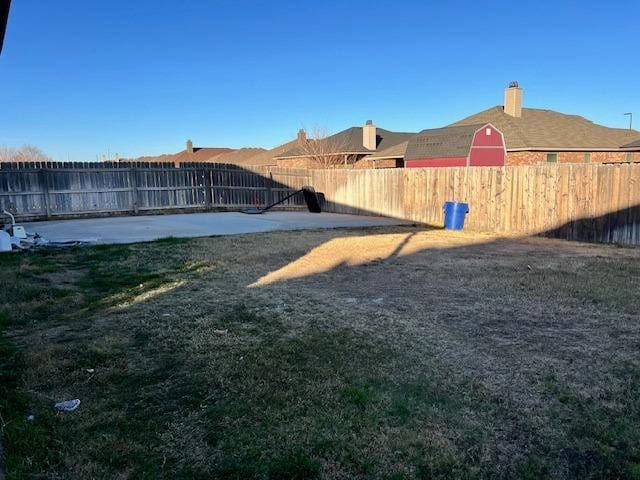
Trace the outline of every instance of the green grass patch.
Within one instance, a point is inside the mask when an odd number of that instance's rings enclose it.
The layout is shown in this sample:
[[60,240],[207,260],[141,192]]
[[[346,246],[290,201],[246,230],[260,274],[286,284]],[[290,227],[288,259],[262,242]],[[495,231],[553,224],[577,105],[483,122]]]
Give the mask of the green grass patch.
[[[59,451],[55,448],[54,439],[55,424],[52,413],[46,410],[46,406],[34,404],[24,390],[21,380],[22,362],[21,356],[14,344],[7,339],[0,326],[0,441],[3,445],[6,462],[5,468],[11,478],[19,479],[28,478],[34,473],[44,471],[49,467],[55,465],[59,460]],[[27,416],[34,414],[34,420],[28,420]],[[5,316],[1,313],[0,318]]]
[[[303,268],[322,260],[308,254],[336,237],[363,236],[363,231],[345,232],[278,233],[192,240],[170,238],[143,244],[103,246],[0,256],[0,412],[8,478],[334,479],[341,478],[403,479],[611,478],[632,479],[640,476],[640,378],[632,346],[639,333],[634,315],[637,300],[624,291],[636,278],[639,270],[624,258],[558,256],[557,247],[523,257],[523,246],[479,246],[434,250],[366,263],[350,265],[257,288],[247,288],[257,279],[301,258]],[[81,410],[67,414],[53,412],[53,401],[81,397]],[[455,302],[442,302],[449,292],[459,292]],[[355,256],[364,243],[359,239],[351,253]]]
[[605,404],[593,398],[580,394],[561,382],[552,374],[546,375],[544,382],[549,392],[557,401],[552,410],[554,421],[562,423],[569,439],[566,445],[560,447],[570,462],[570,467],[576,478],[633,478],[640,462],[640,399],[637,394],[640,389],[640,372],[632,367],[626,372],[627,380],[619,390],[607,396]]
[[320,474],[320,466],[318,462],[311,459],[303,453],[296,454],[276,459],[270,464],[268,477],[272,480],[312,480],[317,478]]

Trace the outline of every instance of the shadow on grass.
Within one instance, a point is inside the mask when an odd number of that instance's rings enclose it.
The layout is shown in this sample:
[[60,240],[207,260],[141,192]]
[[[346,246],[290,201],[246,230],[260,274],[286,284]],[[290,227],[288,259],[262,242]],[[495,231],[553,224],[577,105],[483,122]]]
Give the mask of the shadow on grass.
[[[186,274],[190,280],[171,294],[189,296],[199,285],[200,272],[205,270],[209,281],[226,285],[230,298],[214,298],[212,312],[197,304],[217,291],[192,297],[176,317],[164,317],[157,308],[144,323],[134,317],[139,310],[123,309],[129,323],[120,323],[111,317],[109,328],[74,333],[65,338],[50,337],[43,363],[56,366],[55,388],[41,379],[39,384],[60,392],[71,386],[94,401],[83,404],[83,417],[54,417],[51,425],[42,425],[44,438],[28,440],[24,450],[14,445],[18,437],[7,442],[10,457],[23,463],[25,473],[66,473],[57,457],[26,460],[30,449],[73,437],[74,452],[51,449],[72,462],[78,475],[110,477],[127,472],[133,477],[200,478],[306,478],[351,476],[357,478],[539,478],[551,475],[557,463],[565,460],[566,476],[634,478],[639,458],[632,430],[640,424],[637,407],[629,397],[640,387],[631,382],[628,389],[610,392],[606,402],[593,403],[560,379],[547,379],[545,390],[553,402],[545,420],[561,433],[550,439],[520,410],[465,373],[456,371],[423,348],[419,357],[408,355],[407,345],[352,328],[326,328],[321,317],[294,332],[283,314],[254,303],[240,303],[248,276],[231,277],[225,269],[210,271],[199,250],[184,255],[176,246],[204,245],[209,240],[179,241],[169,240],[146,244],[98,247],[9,259],[10,269],[22,273],[13,292],[25,291],[18,311],[4,309],[4,322],[28,326],[30,322],[65,326],[93,321],[91,315],[128,301]],[[318,275],[327,289],[326,278],[353,279],[346,274],[356,271],[359,283],[341,285],[344,294],[362,288],[367,277],[383,278],[383,288],[391,288],[389,272],[410,265],[413,278],[404,287],[409,298],[416,280],[452,278],[450,287],[462,290],[477,286],[490,274],[492,290],[516,296],[533,290],[551,302],[598,300],[598,308],[635,312],[636,304],[619,291],[620,262],[597,258],[582,266],[580,284],[570,280],[577,275],[563,259],[547,268],[536,263],[536,253],[521,247],[516,266],[500,263],[514,242],[482,238],[448,245],[422,241],[416,232],[406,229],[391,235],[370,230],[366,239],[357,231],[325,233],[300,254],[298,249],[285,250],[286,261],[266,249],[245,260],[229,257],[227,269],[242,261],[250,264],[252,278],[290,265],[315,265],[314,249],[329,261],[329,268],[309,269],[305,275],[279,278],[261,288],[297,290]],[[495,433],[527,447],[506,458],[497,455]],[[271,236],[233,238],[232,253],[239,254]],[[17,425],[30,408],[48,409],[50,405],[35,406],[28,400],[11,414]],[[460,331],[470,338],[489,325],[478,319],[476,331]],[[363,255],[345,252],[350,237]],[[139,302],[152,308],[165,299],[161,296]],[[58,298],[75,299],[79,308],[72,311]],[[68,272],[68,282],[58,286],[58,272]],[[84,366],[98,371],[89,384]],[[637,267],[629,264],[625,275],[637,275]],[[12,385],[10,390],[20,392],[20,375]],[[40,293],[58,287],[65,295]],[[611,291],[598,291],[609,279]],[[442,254],[457,261],[437,262]],[[383,313],[390,307],[380,304],[376,312]],[[434,276],[435,269],[444,270],[444,277]],[[386,244],[376,250],[376,237]]]
[[[166,255],[167,262],[162,272],[158,273],[153,267],[139,263],[127,266],[127,261],[136,256],[141,246],[131,245],[101,245],[60,251],[43,250],[26,254],[0,255],[0,409],[0,437],[5,457],[5,468],[10,478],[24,478],[53,469],[61,460],[59,421],[52,408],[53,399],[36,397],[27,393],[24,386],[25,358],[4,331],[17,327],[26,328],[33,324],[45,322],[50,326],[84,321],[93,312],[130,299],[165,283],[168,277],[183,266],[177,262],[170,262],[171,255]],[[103,366],[123,358],[122,352],[84,346],[74,355],[71,350],[66,352],[77,365]],[[165,239],[154,242],[155,248],[169,250],[188,241],[181,239]],[[36,414],[34,422],[27,419],[31,413]]]

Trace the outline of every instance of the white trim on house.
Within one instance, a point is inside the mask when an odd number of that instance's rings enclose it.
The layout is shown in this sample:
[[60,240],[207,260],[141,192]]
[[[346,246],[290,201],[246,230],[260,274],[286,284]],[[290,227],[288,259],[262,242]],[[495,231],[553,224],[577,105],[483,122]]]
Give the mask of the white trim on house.
[[640,151],[640,147],[622,147],[614,148],[616,147],[606,148],[586,148],[564,147],[529,147],[527,148],[506,148],[507,152],[533,151],[546,152],[613,152],[617,152]]
[[363,152],[343,152],[332,152],[313,154],[296,155],[288,156],[274,156],[274,158],[279,159],[284,159],[305,158],[313,158],[326,156],[345,155],[368,155],[372,153],[371,151]]
[[489,122],[477,129],[474,133],[469,151],[466,158],[466,166],[470,168],[470,155],[473,148],[497,149],[499,147],[493,146],[475,146],[474,148],[473,141],[475,140],[475,136],[482,130],[488,128],[486,127],[491,127],[492,131],[497,132],[501,136],[502,148],[504,155],[504,165],[508,164],[507,163],[507,151],[505,142],[504,135],[499,129]]

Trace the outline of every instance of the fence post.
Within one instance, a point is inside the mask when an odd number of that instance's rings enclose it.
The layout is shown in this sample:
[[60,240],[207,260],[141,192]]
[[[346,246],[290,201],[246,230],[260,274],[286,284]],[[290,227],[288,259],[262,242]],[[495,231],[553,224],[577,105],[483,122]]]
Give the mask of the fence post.
[[47,219],[51,219],[51,210],[49,200],[49,190],[47,170],[43,167],[39,172],[43,198],[44,212]]
[[135,215],[139,212],[138,198],[138,190],[137,173],[137,169],[134,164],[130,169],[130,181],[132,188],[132,209]]
[[266,205],[270,205],[274,203],[275,203],[273,192],[272,187],[273,189],[273,175],[272,171],[269,170],[269,176],[267,180],[267,199]]
[[211,175],[211,167],[204,167],[204,176],[205,196],[205,200],[206,208],[208,209],[212,208],[213,204],[213,197]]

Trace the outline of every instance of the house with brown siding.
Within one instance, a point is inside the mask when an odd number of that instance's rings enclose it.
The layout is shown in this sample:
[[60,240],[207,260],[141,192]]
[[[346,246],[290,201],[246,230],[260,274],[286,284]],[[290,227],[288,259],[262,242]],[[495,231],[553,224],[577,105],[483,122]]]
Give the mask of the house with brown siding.
[[179,152],[171,154],[164,154],[156,156],[145,156],[136,158],[130,160],[144,162],[164,162],[173,163],[178,167],[181,163],[198,162],[217,162],[216,157],[225,154],[229,154],[237,150],[224,147],[194,147],[193,143],[190,139],[186,141],[185,149]]
[[[506,165],[524,165],[548,163],[607,163],[640,162],[640,132],[630,129],[612,128],[597,124],[581,116],[561,113],[553,110],[523,107],[523,90],[516,82],[512,82],[505,90],[503,105],[496,106],[462,119],[450,126],[463,126],[481,124],[490,124],[503,133],[507,155]],[[378,168],[378,164],[387,165],[393,161],[399,164],[405,160],[405,151],[399,148],[377,152],[362,159],[356,166],[362,168]]]
[[[338,168],[351,167],[363,158],[374,153],[392,148],[406,141],[416,133],[408,132],[396,132],[376,127],[370,119],[361,127],[351,127],[335,134],[320,138],[308,138],[304,130],[300,130],[295,146],[289,150],[274,156],[278,166],[294,168],[316,168],[329,167]],[[394,167],[402,165],[396,165],[394,160]]]
[[[394,168],[408,166],[437,165],[435,158],[442,158],[446,164],[462,162],[469,166],[479,165],[472,158],[471,144],[467,144],[480,130],[487,131],[488,125],[500,135],[504,142],[499,146],[506,151],[505,165],[517,165],[551,163],[607,163],[640,162],[640,132],[630,129],[612,128],[597,124],[581,116],[561,113],[550,109],[527,108],[523,106],[523,89],[514,81],[504,91],[504,103],[467,117],[446,127],[424,130],[418,133],[392,131],[376,127],[371,120],[362,126],[349,128],[335,134],[310,139],[304,130],[299,131],[297,137],[270,150],[259,148],[245,148],[241,149],[196,147],[189,140],[184,151],[173,154],[141,158],[137,160],[173,162],[177,165],[184,162],[205,162],[228,163],[246,166],[276,166],[294,168]],[[408,158],[406,152],[420,142],[438,146],[443,152],[427,151],[424,158]],[[504,164],[501,161],[491,160],[490,165]]]
[[300,130],[296,138],[268,150],[265,150],[242,161],[240,164],[248,166],[277,166],[278,162],[276,157],[297,147],[302,138],[306,138],[306,134],[304,130]]
[[464,125],[486,122],[493,124],[504,133],[506,145],[508,165],[551,163],[605,163],[640,162],[640,148],[627,147],[640,139],[640,132],[630,129],[612,128],[597,124],[579,115],[570,115],[546,109],[526,108],[522,106],[523,92],[515,81],[505,91],[504,106],[497,106],[470,116],[453,124]]

